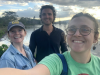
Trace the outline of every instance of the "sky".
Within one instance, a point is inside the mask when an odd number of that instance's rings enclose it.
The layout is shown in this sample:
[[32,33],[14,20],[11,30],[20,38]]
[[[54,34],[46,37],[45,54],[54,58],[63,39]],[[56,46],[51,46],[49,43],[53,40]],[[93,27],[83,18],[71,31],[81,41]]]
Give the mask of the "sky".
[[2,13],[5,11],[12,11],[16,12],[16,14],[20,17],[24,17],[33,18],[35,15],[35,18],[39,19],[39,11],[42,5],[53,5],[55,7],[57,15],[56,17],[56,21],[57,21],[61,20],[59,21],[66,20],[70,20],[73,15],[80,12],[85,12],[89,13],[95,17],[95,18],[100,19],[100,0],[0,0],[0,17],[2,17]]

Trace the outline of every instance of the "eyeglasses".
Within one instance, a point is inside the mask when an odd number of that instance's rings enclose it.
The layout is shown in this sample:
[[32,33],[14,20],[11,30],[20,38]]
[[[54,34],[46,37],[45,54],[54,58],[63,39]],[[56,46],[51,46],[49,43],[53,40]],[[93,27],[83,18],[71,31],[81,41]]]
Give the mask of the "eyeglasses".
[[79,30],[80,34],[84,36],[86,36],[90,34],[91,32],[91,30],[94,30],[89,27],[83,27],[79,28],[72,27],[68,27],[66,30],[67,34],[70,35],[74,35],[76,32],[78,28]]

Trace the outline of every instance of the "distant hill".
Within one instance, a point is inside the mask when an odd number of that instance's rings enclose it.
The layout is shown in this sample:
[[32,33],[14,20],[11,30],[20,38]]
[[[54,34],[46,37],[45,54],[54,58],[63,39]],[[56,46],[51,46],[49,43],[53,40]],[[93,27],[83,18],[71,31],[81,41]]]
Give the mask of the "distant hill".
[[[60,21],[53,23],[56,24],[69,24],[67,23],[71,20],[66,20],[64,21]],[[97,20],[97,21],[99,24],[100,27],[100,20]]]
[[70,20],[66,20],[64,21],[60,21],[53,23],[56,24],[68,24],[68,21]]

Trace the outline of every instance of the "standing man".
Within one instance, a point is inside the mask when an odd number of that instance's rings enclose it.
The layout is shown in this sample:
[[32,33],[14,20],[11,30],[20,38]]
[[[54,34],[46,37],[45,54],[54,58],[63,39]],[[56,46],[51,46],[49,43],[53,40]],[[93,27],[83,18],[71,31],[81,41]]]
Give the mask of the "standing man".
[[30,42],[29,46],[34,56],[35,49],[37,46],[37,51],[36,56],[35,58],[37,62],[38,62],[46,56],[53,53],[60,53],[59,49],[61,45],[61,49],[62,53],[66,51],[67,51],[66,41],[64,32],[60,29],[59,29],[52,25],[54,22],[56,14],[55,8],[51,5],[45,5],[41,7],[40,12],[40,18],[42,22],[43,26],[40,28],[34,31],[31,35]]

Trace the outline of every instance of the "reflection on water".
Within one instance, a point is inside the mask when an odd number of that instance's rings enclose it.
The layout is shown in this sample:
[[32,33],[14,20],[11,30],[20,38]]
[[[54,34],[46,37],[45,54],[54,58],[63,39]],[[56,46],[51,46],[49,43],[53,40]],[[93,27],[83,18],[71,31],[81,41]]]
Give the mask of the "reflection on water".
[[[34,26],[28,27],[26,28],[27,34],[24,39],[24,42],[23,43],[28,46],[29,44],[31,33],[35,30],[41,27],[41,25],[36,25]],[[4,38],[3,37],[1,42],[0,40],[0,47],[3,43],[4,44],[10,45],[10,42],[8,38],[7,39],[7,34]],[[62,25],[64,24],[60,25],[56,24],[54,26],[63,30],[64,30],[65,33],[65,27],[66,29],[67,25]]]

